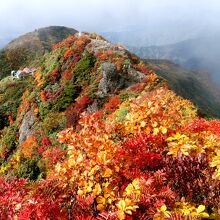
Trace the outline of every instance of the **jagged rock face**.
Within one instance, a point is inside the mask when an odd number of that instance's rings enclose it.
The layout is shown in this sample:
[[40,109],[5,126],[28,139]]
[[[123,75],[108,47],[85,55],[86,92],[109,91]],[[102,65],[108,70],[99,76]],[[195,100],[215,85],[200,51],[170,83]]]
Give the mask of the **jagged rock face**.
[[24,117],[21,125],[19,131],[19,144],[23,143],[26,139],[29,136],[33,134],[33,128],[35,120],[35,118],[33,110],[31,110],[27,112]]
[[138,71],[136,71],[136,70],[132,68],[128,68],[127,73],[128,77],[130,80],[132,84],[138,83],[142,81],[146,76],[142,73]]
[[116,69],[115,64],[110,63],[108,62],[106,62],[101,65],[103,77],[101,80],[99,84],[99,93],[103,95],[107,95],[109,93],[113,93],[115,90],[123,88],[125,86],[126,82],[121,75],[119,75],[116,71]]
[[114,93],[118,90],[126,88],[134,84],[142,81],[145,77],[146,76],[142,73],[134,69],[129,67],[126,73],[118,73],[116,70],[115,64],[107,62],[106,62],[101,65],[101,66],[103,77],[100,82],[99,84],[99,88],[98,95],[103,96],[103,95],[107,95],[113,93]]
[[86,46],[86,50],[91,53],[97,54],[99,51],[104,50],[114,49],[114,45],[109,42],[106,41],[101,39],[91,39],[91,42]]
[[111,50],[118,55],[124,57],[122,56],[126,57],[128,52],[124,47],[119,45],[115,45],[109,42],[104,39],[100,38],[100,36],[96,35],[98,36],[94,39],[91,39],[90,43],[87,45],[85,49],[90,53],[94,53],[92,54],[97,55],[100,51],[104,51]]

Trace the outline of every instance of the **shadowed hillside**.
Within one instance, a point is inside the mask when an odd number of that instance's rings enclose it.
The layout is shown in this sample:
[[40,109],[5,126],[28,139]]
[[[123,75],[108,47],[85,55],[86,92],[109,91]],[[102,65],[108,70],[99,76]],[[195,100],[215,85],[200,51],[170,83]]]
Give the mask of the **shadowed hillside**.
[[220,100],[219,93],[220,95],[220,90],[217,85],[214,84],[210,78],[209,74],[207,73],[195,71],[190,71],[182,67],[167,60],[154,60],[150,59],[145,61],[157,74],[167,80],[172,89],[176,92],[183,97],[189,99],[197,105],[203,114],[209,117],[220,117]]

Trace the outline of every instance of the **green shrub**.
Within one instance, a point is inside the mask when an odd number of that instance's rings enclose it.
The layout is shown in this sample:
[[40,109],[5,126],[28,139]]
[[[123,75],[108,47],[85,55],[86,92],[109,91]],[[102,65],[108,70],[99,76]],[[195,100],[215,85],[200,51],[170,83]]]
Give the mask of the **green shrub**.
[[0,53],[0,68],[1,72],[0,79],[1,79],[9,75],[10,75],[11,70],[15,69],[16,70],[25,66],[29,64],[36,56],[30,49],[24,48],[16,48],[14,49],[1,50]]
[[31,159],[26,159],[21,162],[17,170],[14,175],[18,177],[19,178],[27,178],[31,180],[36,180],[40,174],[40,168],[38,166],[38,158],[35,158]]
[[125,93],[120,94],[120,101],[123,102],[128,99],[131,98],[135,98],[139,96],[139,94],[134,92],[128,92],[130,93],[125,92]]
[[39,107],[39,113],[42,118],[45,118],[50,111],[52,106],[49,102],[40,102]]
[[80,83],[86,80],[90,80],[89,70],[93,67],[96,60],[96,58],[92,55],[88,53],[86,53],[76,65],[74,69],[73,81],[76,83],[76,82]]
[[11,115],[15,118],[17,114],[17,110],[19,105],[20,105],[22,98],[21,100],[22,95],[26,88],[28,84],[26,81],[12,81],[8,79],[9,80],[2,80],[0,83],[1,88],[0,89],[0,110],[1,114],[6,116]]
[[70,103],[74,101],[74,99],[78,96],[79,92],[79,87],[74,85],[71,81],[66,81],[65,83],[63,92],[52,102],[53,108],[52,106],[52,111],[54,112],[61,111],[65,110]]
[[0,79],[2,79],[8,75],[10,74],[11,69],[7,62],[6,54],[4,50],[1,50],[0,53],[0,68],[1,72]]
[[45,73],[50,73],[54,71],[55,69],[59,69],[60,67],[60,60],[63,56],[64,50],[63,48],[59,48],[59,49],[54,50],[49,54],[51,55],[46,54],[44,57],[44,67]]
[[1,131],[4,127],[9,125],[8,121],[4,114],[4,112],[3,114],[0,108],[0,129]]
[[48,134],[64,129],[66,122],[66,118],[64,114],[65,113],[54,112],[52,112],[48,114],[46,118],[45,118],[43,122],[43,126],[47,135]]
[[123,122],[125,118],[128,113],[128,109],[124,107],[120,107],[119,111],[117,113],[118,118],[118,122]]
[[10,152],[15,149],[16,149],[17,145],[16,133],[17,129],[13,126],[12,126],[5,128],[3,131],[2,139],[1,140],[1,144],[2,146],[6,146],[8,151],[9,152]]

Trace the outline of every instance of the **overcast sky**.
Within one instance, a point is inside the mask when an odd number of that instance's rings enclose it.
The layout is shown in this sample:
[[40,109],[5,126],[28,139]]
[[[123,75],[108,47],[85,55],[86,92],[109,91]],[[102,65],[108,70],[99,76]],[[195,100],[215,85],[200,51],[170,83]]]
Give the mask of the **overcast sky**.
[[146,28],[149,24],[152,28],[158,28],[166,26],[168,29],[173,23],[183,25],[190,25],[199,27],[206,25],[211,25],[218,26],[220,22],[220,0],[0,0],[0,39],[9,36],[16,36],[33,30],[37,28],[52,25],[62,25],[74,28],[81,31],[93,31],[97,32],[114,31],[118,31],[137,28],[136,29]]

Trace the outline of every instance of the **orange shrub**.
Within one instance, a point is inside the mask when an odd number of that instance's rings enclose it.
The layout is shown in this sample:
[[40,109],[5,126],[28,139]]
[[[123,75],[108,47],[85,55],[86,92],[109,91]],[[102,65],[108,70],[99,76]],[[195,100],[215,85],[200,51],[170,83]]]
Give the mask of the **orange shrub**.
[[64,55],[64,59],[68,59],[69,57],[73,55],[72,49],[71,51],[70,49],[66,51]]
[[44,90],[41,90],[40,95],[41,101],[44,102],[47,100],[46,93]]
[[35,136],[31,135],[32,136],[28,136],[26,140],[22,143],[21,148],[21,152],[25,158],[32,158],[35,153],[35,149],[36,151],[38,147],[38,144]]

